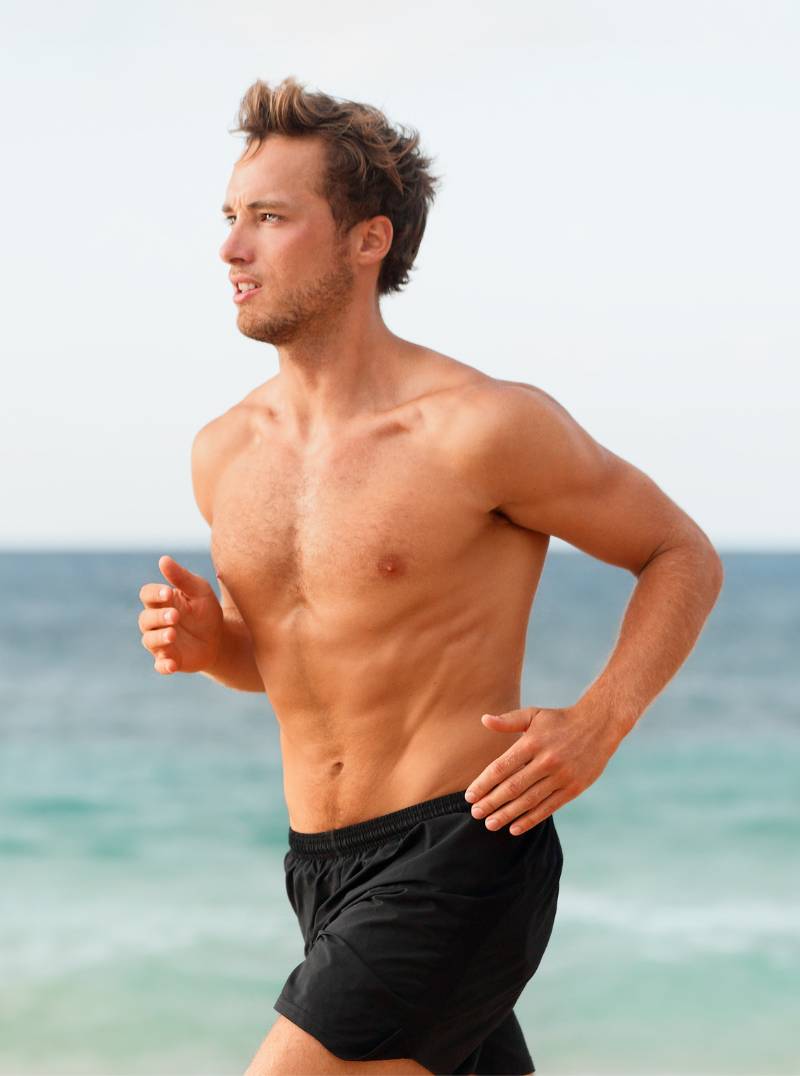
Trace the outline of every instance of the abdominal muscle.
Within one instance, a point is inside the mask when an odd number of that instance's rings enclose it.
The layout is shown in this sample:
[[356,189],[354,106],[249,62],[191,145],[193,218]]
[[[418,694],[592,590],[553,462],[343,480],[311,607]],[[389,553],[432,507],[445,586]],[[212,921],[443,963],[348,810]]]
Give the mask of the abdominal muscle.
[[282,643],[264,663],[265,685],[279,723],[286,800],[291,828],[300,832],[318,832],[353,824],[452,792],[464,790],[494,760],[519,739],[521,732],[499,733],[486,728],[480,720],[482,713],[502,713],[519,707],[519,671],[522,651],[508,638],[508,620],[494,632],[455,623],[451,631],[431,630],[429,640],[421,623],[376,642],[375,636],[343,640],[341,625],[313,638],[297,624],[281,633]]
[[[385,749],[378,751],[349,750],[345,744],[341,750],[313,755],[306,749],[293,749],[289,738],[282,733],[284,772],[284,789],[291,827],[296,831],[313,833],[353,824],[452,792],[465,790],[487,765],[516,741],[520,734],[491,733],[480,725],[480,714],[438,715],[407,742],[393,742],[391,753]],[[465,734],[464,728],[469,721],[479,726],[480,732]],[[362,715],[362,720],[385,721],[386,715]]]

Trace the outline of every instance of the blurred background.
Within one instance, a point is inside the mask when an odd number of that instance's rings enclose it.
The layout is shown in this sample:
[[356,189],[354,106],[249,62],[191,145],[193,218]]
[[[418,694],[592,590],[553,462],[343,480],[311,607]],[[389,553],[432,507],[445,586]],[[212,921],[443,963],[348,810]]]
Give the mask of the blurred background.
[[[708,533],[726,564],[725,588],[691,656],[623,743],[597,783],[554,815],[566,858],[552,942],[516,1007],[538,1071],[574,1075],[800,1074],[800,739],[800,510],[795,490],[798,464],[798,137],[800,9],[790,2],[571,0],[381,4],[158,3],[4,5],[0,19],[7,54],[0,72],[6,255],[2,260],[0,546],[0,1074],[241,1074],[276,1016],[271,1004],[304,951],[282,881],[287,829],[276,724],[266,696],[229,691],[199,676],[159,677],[140,642],[138,592],[165,552],[213,580],[207,528],[193,501],[188,455],[195,430],[278,371],[276,350],[239,335],[219,248],[227,233],[219,209],[242,139],[231,132],[240,96],[253,80],[295,76],[312,88],[381,106],[393,121],[418,129],[443,181],[408,289],[381,302],[388,327],[498,377],[536,384],[555,397],[601,442],[648,473]],[[608,659],[634,578],[553,540],[529,627],[523,705],[568,706]]]

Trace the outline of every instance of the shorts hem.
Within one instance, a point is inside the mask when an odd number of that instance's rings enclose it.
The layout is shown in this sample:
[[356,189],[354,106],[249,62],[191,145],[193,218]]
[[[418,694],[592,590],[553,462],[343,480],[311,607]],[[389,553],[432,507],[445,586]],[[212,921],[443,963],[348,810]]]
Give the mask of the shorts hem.
[[[273,1005],[273,1009],[316,1038],[324,1047],[341,1060],[355,1061],[409,1059],[416,1062],[433,1074],[440,1074],[454,1071],[453,1062],[449,1063],[442,1058],[409,1047],[405,1029],[399,1028],[366,1053],[354,1054],[343,1047],[337,1047],[329,1034],[314,1018],[311,1014],[280,994]],[[514,1072],[518,1072],[521,1076],[537,1072],[532,1057],[528,1068],[526,1061],[514,1066]],[[509,1072],[504,1069],[503,1076],[509,1076]]]
[[273,1009],[287,1018],[314,1037],[329,1051],[341,1060],[350,1061],[386,1060],[410,1058],[416,1060],[406,1049],[406,1033],[404,1028],[398,1028],[365,1053],[354,1053],[335,1043],[329,1031],[316,1021],[312,1014],[280,995],[273,1004]]

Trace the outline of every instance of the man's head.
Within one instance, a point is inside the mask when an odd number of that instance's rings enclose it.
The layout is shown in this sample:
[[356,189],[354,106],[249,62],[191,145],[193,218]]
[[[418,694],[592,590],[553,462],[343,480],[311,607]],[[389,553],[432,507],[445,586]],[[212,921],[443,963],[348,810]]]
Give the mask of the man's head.
[[232,173],[223,210],[232,228],[219,254],[231,267],[231,277],[247,276],[262,286],[239,303],[239,327],[245,334],[270,343],[283,343],[325,321],[350,300],[355,288],[368,286],[373,297],[400,290],[406,284],[424,232],[428,209],[439,179],[429,173],[430,159],[419,152],[419,134],[392,128],[382,113],[368,105],[338,100],[321,93],[309,93],[291,77],[274,88],[259,80],[248,89],[240,103],[238,131],[247,134],[246,146]]

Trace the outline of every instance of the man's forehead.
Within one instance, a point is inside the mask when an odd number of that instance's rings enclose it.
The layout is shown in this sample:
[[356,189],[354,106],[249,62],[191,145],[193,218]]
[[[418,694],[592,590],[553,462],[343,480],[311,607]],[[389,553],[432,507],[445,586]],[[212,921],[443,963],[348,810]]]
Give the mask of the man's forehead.
[[312,136],[292,137],[272,134],[266,137],[258,148],[249,150],[235,163],[224,201],[229,205],[235,200],[270,199],[288,202],[320,197],[322,174],[325,164],[325,146],[321,139]]

